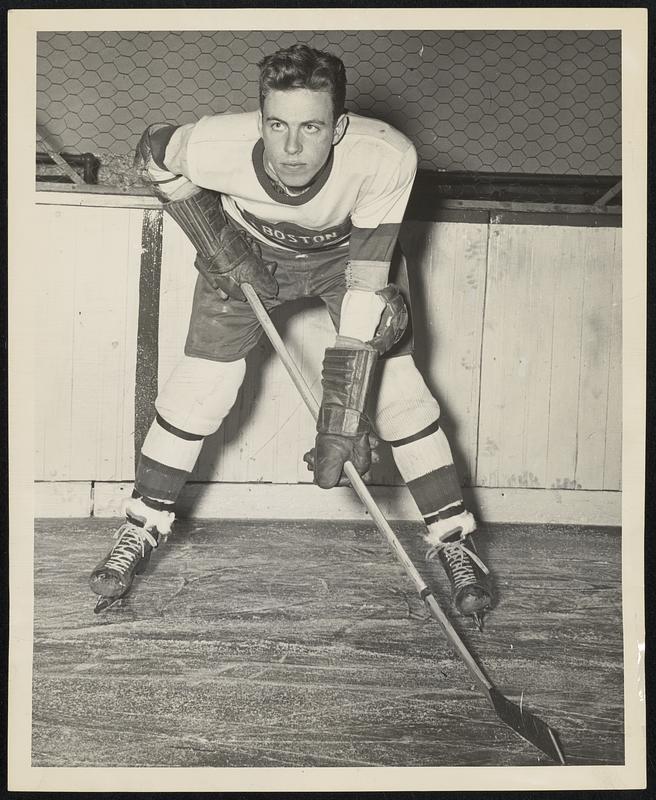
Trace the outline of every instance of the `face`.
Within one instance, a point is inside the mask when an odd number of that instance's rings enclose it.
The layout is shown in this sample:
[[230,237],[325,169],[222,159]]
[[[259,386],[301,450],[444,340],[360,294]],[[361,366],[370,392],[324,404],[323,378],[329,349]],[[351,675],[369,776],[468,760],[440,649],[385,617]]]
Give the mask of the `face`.
[[332,98],[329,92],[308,90],[303,88],[283,91],[274,90],[265,97],[260,116],[260,131],[264,145],[265,160],[284,184],[292,188],[300,188],[310,183],[326,162],[330,153],[331,146],[339,141],[346,127],[346,115],[341,115],[337,122],[333,120]]

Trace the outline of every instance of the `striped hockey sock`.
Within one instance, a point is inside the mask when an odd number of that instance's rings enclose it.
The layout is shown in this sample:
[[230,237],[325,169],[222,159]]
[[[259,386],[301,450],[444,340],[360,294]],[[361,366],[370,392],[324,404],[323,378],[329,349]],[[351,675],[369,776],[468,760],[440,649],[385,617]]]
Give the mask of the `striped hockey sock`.
[[177,499],[195,465],[204,440],[204,436],[184,431],[170,424],[158,413],[144,442],[137,468],[135,486],[135,494],[140,497],[153,508],[157,506],[172,506]]
[[390,442],[395,462],[421,513],[428,529],[426,540],[433,545],[455,534],[464,537],[475,529],[474,517],[464,507],[462,490],[447,439],[437,420],[415,434]]

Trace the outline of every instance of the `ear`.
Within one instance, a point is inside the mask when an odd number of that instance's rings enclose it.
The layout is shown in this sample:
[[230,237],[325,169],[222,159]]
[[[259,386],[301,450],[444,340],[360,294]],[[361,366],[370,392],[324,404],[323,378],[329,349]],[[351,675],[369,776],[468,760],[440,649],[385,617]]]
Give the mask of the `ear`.
[[335,123],[333,135],[332,144],[335,145],[341,140],[345,133],[348,125],[348,117],[346,113],[343,113],[338,119],[336,123]]
[[258,112],[257,123],[259,135],[262,136],[262,113],[261,108]]

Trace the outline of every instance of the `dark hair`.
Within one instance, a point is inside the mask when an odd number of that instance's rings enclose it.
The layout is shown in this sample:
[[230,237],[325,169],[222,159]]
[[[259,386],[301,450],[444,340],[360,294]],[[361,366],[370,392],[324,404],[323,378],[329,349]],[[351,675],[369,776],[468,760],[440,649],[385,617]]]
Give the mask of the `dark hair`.
[[276,52],[264,58],[258,65],[260,69],[259,88],[260,107],[263,107],[265,97],[273,90],[287,90],[301,88],[317,91],[330,91],[333,107],[334,121],[343,113],[346,93],[346,76],[344,64],[339,58],[331,54],[314,49],[305,44],[296,44],[288,48]]

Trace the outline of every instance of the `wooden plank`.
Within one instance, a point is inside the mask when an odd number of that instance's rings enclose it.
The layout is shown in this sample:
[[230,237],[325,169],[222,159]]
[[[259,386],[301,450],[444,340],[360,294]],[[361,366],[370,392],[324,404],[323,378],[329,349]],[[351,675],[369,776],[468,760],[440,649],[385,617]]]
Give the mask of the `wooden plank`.
[[[478,457],[477,482],[485,486],[512,486],[527,478],[521,471],[524,448],[524,398],[526,375],[526,360],[522,364],[524,344],[520,335],[529,290],[528,273],[525,267],[527,255],[522,239],[506,238],[506,231],[491,230],[486,302],[486,313],[482,359],[483,381],[481,388],[479,430],[479,437],[486,443]],[[495,338],[488,337],[488,328],[494,331]]]
[[608,400],[611,339],[613,273],[615,265],[613,256],[615,236],[613,230],[605,229],[590,235],[582,264],[583,294],[581,360],[578,418],[578,448],[575,479],[577,484],[587,489],[604,489],[604,470],[608,417]]
[[148,430],[155,415],[155,402],[158,392],[158,349],[159,313],[163,224],[163,211],[144,211],[142,225],[139,289],[139,305],[136,350],[135,398],[134,413],[134,446],[136,463]]
[[553,271],[544,267],[545,255],[540,235],[526,229],[491,227],[483,343],[478,455],[476,483],[485,486],[516,486],[539,487],[545,485],[546,449],[548,438],[549,388],[551,377],[551,343],[548,333],[553,325],[554,308]]
[[611,296],[610,319],[608,387],[608,397],[606,421],[606,431],[603,473],[603,489],[618,490],[622,488],[622,421],[623,417],[622,396],[622,274],[621,231],[616,231],[612,246]]
[[34,487],[34,516],[39,518],[90,517],[92,510],[92,483],[88,481],[68,481],[66,482],[35,482]]
[[136,337],[138,290],[138,270],[130,227],[137,212],[122,210],[85,209],[81,211],[67,208],[66,213],[76,218],[77,228],[73,258],[75,262],[74,312],[72,433],[74,445],[70,478],[76,479],[121,479],[133,474],[133,432],[134,360]]
[[510,225],[570,226],[574,227],[617,228],[622,226],[622,219],[621,210],[613,214],[601,213],[588,213],[550,210],[537,212],[528,209],[519,211],[490,211],[489,220],[491,224]]
[[[73,282],[70,288],[74,299],[73,320],[73,343],[71,355],[73,365],[72,430],[71,478],[75,479],[116,477],[116,448],[121,445],[115,438],[110,442],[113,425],[108,425],[106,420],[116,409],[110,406],[102,383],[106,357],[111,359],[110,342],[115,342],[115,348],[120,347],[120,339],[113,337],[115,319],[123,316],[125,265],[125,247],[127,228],[126,212],[119,212],[112,228],[112,235],[107,237],[107,226],[110,220],[105,210],[86,209],[64,209],[63,213],[74,219],[76,227],[74,238],[68,243],[74,270]],[[122,286],[123,290],[116,295],[116,286]],[[118,374],[114,372],[114,383],[118,382]]]
[[487,250],[487,225],[463,225],[452,223],[405,223],[402,236],[402,244],[407,253],[413,293],[413,314],[416,346],[415,359],[429,387],[437,398],[442,410],[442,425],[450,441],[461,480],[466,485],[471,484],[475,469],[478,417],[481,342]]
[[[35,541],[35,600],[32,764],[41,767],[167,766],[172,767],[293,767],[526,766],[543,764],[535,750],[498,722],[488,704],[462,678],[462,667],[371,524],[283,522],[262,528],[258,523],[184,524],[155,556],[125,602],[99,618],[92,614],[93,599],[80,563],[93,564],[111,541],[105,520],[37,525]],[[509,696],[547,719],[559,732],[571,765],[624,764],[620,539],[617,531],[539,526],[529,529],[488,526],[481,534],[488,562],[494,562],[499,600],[482,634],[467,626],[467,640]],[[441,599],[446,589],[438,566],[424,566],[425,548],[415,522],[400,529],[403,545]],[[142,689],[155,668],[159,685],[154,695]]]
[[576,467],[579,447],[578,434],[578,413],[581,370],[583,291],[583,273],[579,265],[584,263],[589,242],[589,232],[572,228],[562,228],[549,260],[556,275],[554,324],[552,332],[553,342],[552,377],[550,393],[549,440],[547,448],[547,466],[546,485],[550,488],[576,489],[581,488],[576,481]]
[[497,489],[476,487],[465,491],[465,497],[470,507],[477,510],[479,520],[486,522],[533,523],[537,524],[547,521],[556,524],[619,526],[622,521],[621,506],[622,496],[620,492],[612,491],[559,490],[549,489],[511,488]]
[[39,389],[35,397],[35,480],[66,480],[71,478],[72,436],[72,420],[73,332],[75,321],[73,289],[75,266],[70,254],[71,244],[76,238],[78,220],[63,209],[38,208],[35,213],[40,234],[35,237],[35,258],[44,266],[40,281],[35,285],[36,299],[35,322],[37,326],[35,340],[38,344],[35,354],[35,367],[39,380]]
[[519,201],[458,200],[449,200],[439,201],[446,208],[455,208],[488,209],[495,212],[521,212],[567,214],[573,215],[578,214],[586,215],[592,213],[601,217],[611,218],[617,216],[619,209],[611,207],[601,208],[594,206],[583,204],[551,203],[543,203]]
[[[352,490],[347,487],[337,487],[327,492],[312,484],[292,485],[261,483],[192,483],[186,486],[177,505],[177,511],[181,517],[257,519],[367,519],[368,515]],[[489,522],[528,523],[552,522],[558,524],[621,525],[621,492],[611,491],[555,490],[516,488],[496,489],[476,487],[462,490],[469,508],[475,509],[479,520]],[[418,510],[405,486],[369,486],[371,493],[388,520],[418,520]],[[120,516],[123,502],[131,492],[132,482],[118,483],[95,482],[93,516],[103,517]]]
[[39,182],[35,186],[35,204],[87,206],[115,208],[128,208],[161,210],[162,204],[160,200],[152,195],[151,191],[146,188],[130,187],[126,188],[115,186],[96,186],[85,184],[82,190],[75,186],[56,183]]
[[[132,473],[132,407],[134,346],[136,325],[136,290],[133,280],[134,243],[130,234],[131,215],[140,212],[118,211],[59,209],[39,207],[44,232],[37,247],[42,249],[41,259],[48,267],[39,288],[38,322],[40,346],[37,355],[39,373],[42,383],[37,398],[37,479],[64,479],[125,478]],[[126,386],[126,373],[130,373],[130,386]]]
[[[552,331],[557,310],[554,295],[554,273],[549,269],[545,269],[542,253],[547,241],[542,239],[526,248],[526,260],[524,266],[527,272],[528,282],[526,302],[522,304],[522,298],[517,298],[517,306],[522,308],[521,323],[522,329],[516,332],[520,356],[520,372],[524,377],[523,396],[521,400],[523,436],[522,441],[521,462],[517,464],[518,484],[533,487],[544,487],[546,483],[550,383],[553,379],[552,367],[553,359],[553,343],[547,332]],[[506,471],[512,471],[513,465],[507,462]],[[513,381],[513,376],[509,375],[508,380]]]
[[501,466],[504,452],[509,446],[505,438],[506,394],[509,389],[505,354],[509,346],[513,346],[513,337],[507,334],[506,317],[507,298],[511,281],[507,272],[519,264],[521,258],[509,259],[504,252],[507,243],[502,229],[490,229],[490,235],[484,325],[483,329],[478,444],[475,483],[481,486],[498,486],[505,482]]

